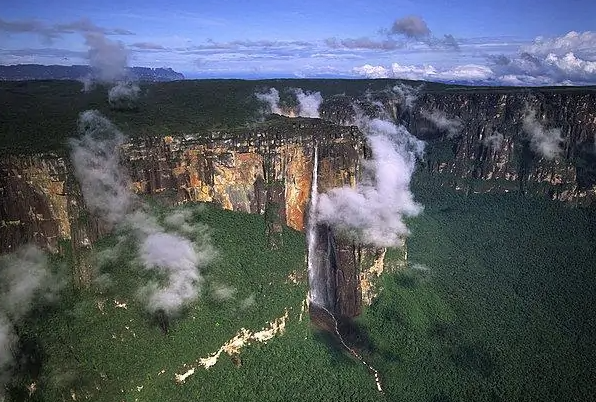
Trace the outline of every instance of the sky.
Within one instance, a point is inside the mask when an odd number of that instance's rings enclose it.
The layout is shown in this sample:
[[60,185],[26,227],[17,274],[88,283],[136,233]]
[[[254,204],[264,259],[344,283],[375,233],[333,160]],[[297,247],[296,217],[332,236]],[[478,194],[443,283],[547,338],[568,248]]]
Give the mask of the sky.
[[155,1],[124,0],[82,1],[60,0],[23,0],[4,4],[0,10],[0,64],[89,64],[94,57],[104,57],[96,48],[98,41],[89,39],[90,35],[99,36],[103,45],[114,45],[124,51],[125,62],[130,66],[170,67],[188,77],[256,78],[289,77],[401,78],[463,83],[513,85],[583,85],[596,83],[596,0],[532,0],[504,1],[459,0],[401,1],[361,0],[349,1],[327,0],[305,0],[290,2],[250,0]]

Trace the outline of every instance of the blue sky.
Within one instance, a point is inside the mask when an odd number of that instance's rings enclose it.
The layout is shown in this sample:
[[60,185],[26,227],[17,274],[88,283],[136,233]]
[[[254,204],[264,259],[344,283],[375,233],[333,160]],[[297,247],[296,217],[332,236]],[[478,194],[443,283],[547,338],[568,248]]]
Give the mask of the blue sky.
[[[318,76],[415,78],[447,81],[542,85],[549,84],[596,84],[596,2],[588,0],[548,1],[531,0],[482,2],[477,0],[409,1],[369,1],[305,0],[297,2],[223,0],[183,1],[52,1],[26,0],[3,5],[0,15],[0,64],[36,63],[47,64],[91,64],[92,52],[107,60],[119,49],[111,48],[105,54],[101,47],[116,44],[124,51],[128,65],[173,68],[191,77],[303,77]],[[89,34],[102,36],[103,41],[90,41]]]

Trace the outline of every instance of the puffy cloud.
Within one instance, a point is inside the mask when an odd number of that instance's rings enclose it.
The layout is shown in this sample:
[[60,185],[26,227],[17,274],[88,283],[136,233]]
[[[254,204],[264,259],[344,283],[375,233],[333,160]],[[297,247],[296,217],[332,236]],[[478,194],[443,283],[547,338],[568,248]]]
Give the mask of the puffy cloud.
[[297,98],[298,104],[298,111],[297,115],[301,117],[318,118],[319,116],[319,109],[322,102],[322,97],[320,92],[304,92],[302,89],[298,88],[294,90],[294,92]]
[[493,74],[492,70],[485,66],[472,64],[440,69],[430,65],[401,65],[397,63],[393,63],[389,68],[382,66],[374,66],[369,64],[354,68],[352,72],[371,78],[394,78],[415,80],[448,81],[470,81],[485,80],[491,78]]
[[442,131],[447,133],[447,138],[453,138],[457,136],[460,132],[463,126],[462,121],[458,118],[449,118],[446,113],[440,110],[436,109],[431,112],[424,110],[421,111],[421,115],[426,119],[433,123],[437,128]]
[[404,216],[414,216],[422,212],[422,206],[416,202],[409,188],[410,179],[415,167],[415,159],[423,153],[424,143],[418,140],[403,127],[382,119],[370,119],[360,115],[355,122],[365,134],[372,153],[372,159],[363,162],[364,178],[355,188],[349,187],[334,188],[325,193],[319,195],[316,204],[317,215],[316,221],[328,224],[341,232],[349,233],[362,243],[385,247],[399,245],[401,237],[410,233],[404,221]]
[[121,79],[125,76],[129,53],[123,43],[119,41],[114,41],[107,38],[106,35],[100,32],[89,32],[85,34],[85,42],[88,47],[88,53],[89,65],[94,71],[98,80],[105,82],[112,82]]
[[204,266],[210,262],[216,253],[209,245],[199,251],[190,240],[175,234],[158,231],[147,236],[144,240],[139,251],[139,255],[145,269],[157,272],[167,277],[167,283],[163,285],[156,282],[151,282],[143,287],[139,291],[141,298],[146,300],[148,311],[153,312],[161,310],[170,315],[176,313],[180,308],[198,297],[199,287],[202,281],[198,268]]
[[352,70],[357,74],[362,75],[368,78],[387,78],[391,77],[391,71],[386,68],[382,66],[375,66],[368,64],[358,67],[356,67]]
[[530,145],[533,151],[534,151],[545,158],[551,160],[561,155],[563,151],[562,146],[563,140],[560,128],[547,128],[537,120],[535,110],[528,110],[525,115],[523,121],[523,129],[530,139]]
[[577,33],[572,31],[563,36],[549,39],[538,38],[530,45],[521,46],[516,54],[508,56],[504,55],[493,55],[489,56],[491,67],[498,81],[511,85],[555,85],[578,84],[592,84],[596,82],[596,32]]
[[596,79],[596,61],[588,61],[580,59],[574,55],[574,53],[570,52],[561,57],[558,56],[552,53],[548,54],[545,60],[545,64],[556,69],[560,76],[564,77],[567,79],[575,81],[586,81]]
[[426,37],[430,36],[431,32],[426,23],[421,17],[413,15],[395,20],[390,32],[393,34],[399,34],[404,35],[409,38],[422,39]]
[[559,85],[569,83],[583,84],[596,82],[596,61],[590,61],[582,59],[572,52],[567,53],[560,57],[554,53],[550,53],[543,57],[539,55],[535,55],[524,52],[510,58],[503,55],[496,56],[489,59],[493,62],[492,69],[498,80],[506,84],[535,85]]
[[549,38],[537,37],[531,45],[522,46],[521,51],[535,55],[545,56],[552,54],[560,57],[572,52],[578,55],[582,58],[593,61],[596,57],[596,32],[590,31],[580,33],[571,31],[561,37]]

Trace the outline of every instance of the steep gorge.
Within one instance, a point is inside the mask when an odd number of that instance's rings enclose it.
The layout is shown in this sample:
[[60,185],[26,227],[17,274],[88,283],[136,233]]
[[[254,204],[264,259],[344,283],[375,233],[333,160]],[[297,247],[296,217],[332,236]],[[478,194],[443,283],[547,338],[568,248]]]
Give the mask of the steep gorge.
[[[265,215],[269,248],[279,248],[284,224],[300,232],[305,229],[312,180],[314,143],[319,143],[319,180],[322,189],[355,184],[361,160],[366,152],[366,143],[356,127],[340,127],[315,119],[296,119],[274,118],[258,128],[228,131],[215,131],[197,136],[153,138],[133,138],[121,148],[121,162],[131,178],[130,185],[137,194],[158,197],[168,204],[175,205],[190,202],[213,202],[225,209]],[[74,264],[73,276],[77,287],[88,286],[93,276],[88,256],[93,243],[111,229],[87,212],[69,157],[52,154],[25,156],[5,156],[0,161],[1,220],[0,231],[0,252],[9,252],[26,243],[32,242],[53,252],[71,253]],[[359,276],[370,259],[362,258],[368,248],[347,242],[337,247],[342,259],[336,266],[339,284],[333,288],[345,315],[359,315],[362,297]],[[373,292],[372,280],[368,280],[365,289]]]
[[[462,88],[440,91],[423,89],[412,100],[388,91],[382,92],[368,98],[363,104],[371,114],[379,112],[374,103],[383,105],[385,110],[390,110],[394,119],[402,122],[413,134],[427,142],[425,160],[421,165],[436,177],[437,183],[468,192],[517,191],[532,195],[545,195],[550,198],[575,204],[590,205],[596,200],[596,91],[592,88],[478,88],[470,89]],[[544,129],[561,129],[560,156],[549,160],[531,148],[531,135],[524,128],[524,119],[530,111],[535,112],[536,123]],[[349,115],[354,98],[339,96],[323,105],[322,116],[332,121],[344,122]],[[437,114],[438,124],[427,116]],[[497,135],[501,137],[500,141],[490,141]]]
[[[367,114],[374,115],[388,109],[393,120],[401,122],[413,133],[427,142],[427,152],[419,167],[430,172],[436,183],[469,192],[518,191],[577,204],[591,204],[596,196],[596,154],[593,149],[596,126],[596,93],[592,90],[571,89],[513,90],[488,89],[435,91],[421,89],[413,105],[396,92],[384,91],[360,97],[341,95],[327,98],[321,109],[322,120],[275,118],[253,127],[224,130],[205,130],[194,134],[134,137],[122,147],[121,158],[136,193],[158,197],[171,204],[190,202],[213,202],[226,209],[265,215],[270,248],[279,247],[284,224],[298,231],[305,230],[311,187],[315,142],[319,147],[319,192],[343,185],[353,186],[358,178],[362,160],[370,154],[365,139],[356,127],[346,126],[354,101],[359,101]],[[53,252],[73,252],[75,284],[84,288],[91,279],[89,255],[93,243],[110,229],[87,212],[69,159],[65,154],[47,152],[33,155],[4,155],[0,157],[0,252],[5,253],[31,241]],[[374,279],[382,269],[384,249],[361,246],[339,236],[323,224],[316,229],[319,251],[329,265],[329,298],[334,314],[350,317],[360,314],[361,300],[369,303],[374,292]],[[562,139],[560,157],[548,160],[532,150],[522,122],[528,110],[535,110],[537,122],[548,128],[560,128]],[[446,119],[456,122],[456,133],[428,118],[435,110],[441,112]],[[495,132],[503,136],[498,143],[486,142]]]

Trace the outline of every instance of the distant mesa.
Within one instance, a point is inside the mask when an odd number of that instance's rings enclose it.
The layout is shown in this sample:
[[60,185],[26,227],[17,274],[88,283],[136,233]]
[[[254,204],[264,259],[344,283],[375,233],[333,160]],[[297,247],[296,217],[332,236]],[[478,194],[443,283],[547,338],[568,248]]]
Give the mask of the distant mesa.
[[[69,66],[57,65],[21,64],[17,65],[0,66],[0,81],[42,80],[54,79],[59,80],[79,80],[93,75],[93,71],[90,66],[82,65],[73,65]],[[167,81],[185,80],[184,75],[169,68],[130,67],[126,69],[128,78],[141,81],[162,82]]]

